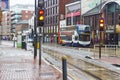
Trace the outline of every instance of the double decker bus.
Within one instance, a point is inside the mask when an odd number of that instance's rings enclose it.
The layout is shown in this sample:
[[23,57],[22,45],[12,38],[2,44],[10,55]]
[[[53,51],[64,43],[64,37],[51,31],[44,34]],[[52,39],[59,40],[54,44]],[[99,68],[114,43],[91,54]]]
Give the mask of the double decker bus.
[[61,35],[60,33],[61,41],[60,43],[63,45],[74,46],[89,46],[91,42],[91,37],[90,33],[91,35],[90,26],[88,25],[73,25],[75,26],[71,26],[61,27],[60,29]]

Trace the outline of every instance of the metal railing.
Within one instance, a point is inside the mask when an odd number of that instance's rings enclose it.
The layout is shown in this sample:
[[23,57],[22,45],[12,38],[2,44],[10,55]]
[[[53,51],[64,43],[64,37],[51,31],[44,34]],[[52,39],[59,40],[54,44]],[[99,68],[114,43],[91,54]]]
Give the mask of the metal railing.
[[[120,57],[120,46],[118,45],[102,45],[101,50],[101,56],[105,56],[108,57],[106,56],[110,57],[111,55],[111,57],[114,56]],[[99,45],[94,45],[94,58],[97,58],[99,55]]]

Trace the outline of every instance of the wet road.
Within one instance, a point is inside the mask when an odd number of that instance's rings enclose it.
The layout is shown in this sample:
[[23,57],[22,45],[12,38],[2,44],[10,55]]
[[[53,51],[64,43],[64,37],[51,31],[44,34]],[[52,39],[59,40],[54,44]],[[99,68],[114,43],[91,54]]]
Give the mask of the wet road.
[[[74,79],[72,80],[79,80],[77,79],[82,80],[120,80],[120,74],[110,70],[106,69],[102,67],[97,66],[90,63],[84,61],[79,58],[80,56],[75,54],[75,51],[73,51],[73,49],[70,51],[68,51],[68,49],[60,47],[61,46],[57,46],[57,49],[53,48],[52,50],[48,49],[45,49],[44,52],[47,53],[57,61],[58,61],[60,61],[62,56],[65,55],[67,56],[68,68],[68,73],[70,77],[71,75]],[[57,63],[56,61],[56,63],[55,66],[56,64],[57,67],[60,62]],[[61,68],[60,66],[62,66],[63,65],[59,65],[59,66],[59,68]],[[119,66],[118,69],[120,70]],[[52,60],[51,64],[53,62]],[[74,52],[74,54],[72,53]],[[49,61],[51,61],[50,59]],[[61,50],[58,50],[59,49]],[[56,51],[57,50],[59,51]]]

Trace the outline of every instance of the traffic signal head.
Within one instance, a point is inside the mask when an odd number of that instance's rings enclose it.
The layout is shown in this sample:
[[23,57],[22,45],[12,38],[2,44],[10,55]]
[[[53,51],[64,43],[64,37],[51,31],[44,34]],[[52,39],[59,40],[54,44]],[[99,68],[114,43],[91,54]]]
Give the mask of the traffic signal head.
[[44,8],[44,0],[38,0],[38,7],[42,8],[43,6]]
[[102,31],[104,30],[104,18],[101,18],[99,21],[99,30]]
[[44,20],[44,10],[39,10],[39,20],[42,21]]
[[37,15],[38,19],[37,21],[38,25],[39,26],[43,26],[44,24],[44,11],[45,10],[42,9],[38,10],[38,17]]

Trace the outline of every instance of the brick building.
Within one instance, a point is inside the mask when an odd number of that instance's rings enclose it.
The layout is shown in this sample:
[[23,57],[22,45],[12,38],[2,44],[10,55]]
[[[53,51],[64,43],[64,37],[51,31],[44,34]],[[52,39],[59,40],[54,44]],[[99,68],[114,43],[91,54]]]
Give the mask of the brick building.
[[2,20],[0,30],[0,34],[1,34],[3,38],[7,38],[11,36],[11,12],[7,11],[3,11],[5,12],[2,12]]
[[28,20],[32,17],[34,10],[34,6],[32,5],[15,5],[11,7],[11,33],[13,34],[17,34],[17,32],[21,32],[25,29],[28,29],[29,28],[28,24]]
[[33,11],[27,10],[22,10],[21,13],[21,19],[16,25],[15,32],[23,31],[24,30],[28,30],[29,28],[28,24],[28,20],[32,17],[33,13]]
[[59,32],[60,30],[60,20],[66,19],[65,18],[65,4],[66,4],[72,1],[73,0],[45,0],[45,5],[46,13],[45,17],[46,15],[45,24],[43,30],[44,35],[43,38],[45,42],[54,42],[58,40],[59,40],[60,36]]

